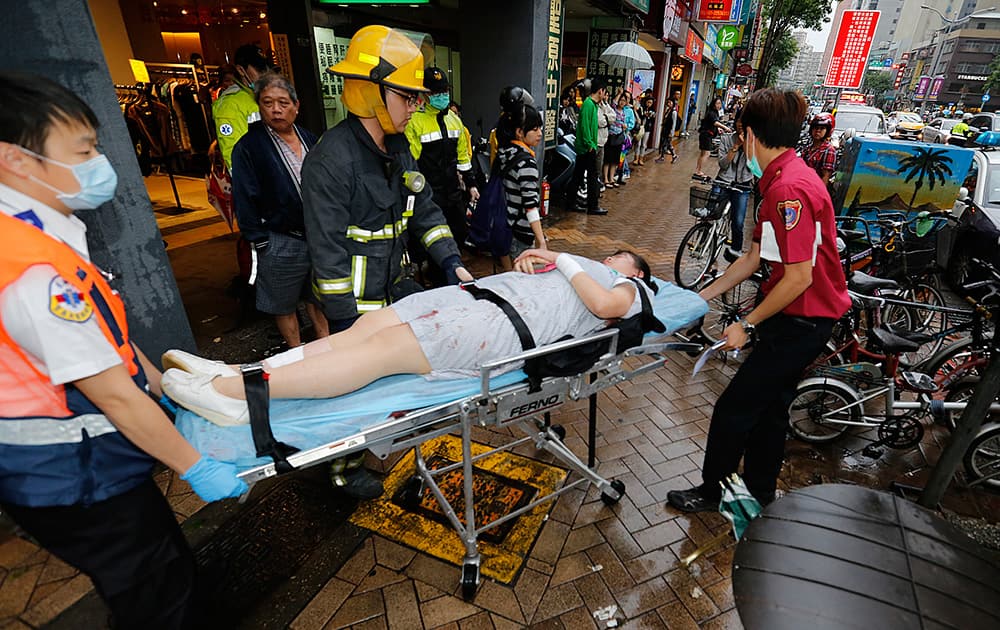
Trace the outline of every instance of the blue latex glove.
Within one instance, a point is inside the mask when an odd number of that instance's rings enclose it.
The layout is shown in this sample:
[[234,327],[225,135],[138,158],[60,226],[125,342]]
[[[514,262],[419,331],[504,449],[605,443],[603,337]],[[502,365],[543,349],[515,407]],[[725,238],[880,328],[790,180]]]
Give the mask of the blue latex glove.
[[198,496],[207,503],[228,498],[235,498],[248,491],[247,483],[237,477],[237,470],[235,466],[202,456],[189,470],[182,475],[181,479],[187,481]]

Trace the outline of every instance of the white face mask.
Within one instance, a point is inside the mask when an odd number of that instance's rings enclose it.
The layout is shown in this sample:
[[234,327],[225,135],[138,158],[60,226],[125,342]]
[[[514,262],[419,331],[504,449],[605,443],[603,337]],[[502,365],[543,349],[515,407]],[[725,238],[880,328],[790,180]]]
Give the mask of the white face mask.
[[31,180],[56,193],[56,198],[72,210],[94,209],[114,198],[117,185],[117,174],[105,155],[100,154],[84,162],[73,165],[67,164],[39,154],[23,147],[19,147],[23,152],[42,160],[70,170],[80,186],[79,192],[69,194],[33,176],[29,176]]

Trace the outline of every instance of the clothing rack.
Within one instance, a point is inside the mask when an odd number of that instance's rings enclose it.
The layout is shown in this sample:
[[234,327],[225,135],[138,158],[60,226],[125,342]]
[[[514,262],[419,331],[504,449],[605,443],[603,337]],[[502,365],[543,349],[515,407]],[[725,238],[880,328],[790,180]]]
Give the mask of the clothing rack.
[[[190,208],[186,208],[182,205],[177,188],[171,163],[170,155],[164,157],[159,161],[167,173],[175,201],[176,209],[182,211],[190,211]],[[114,84],[115,92],[134,92],[142,96],[149,96],[152,84],[139,83],[134,85],[126,85]]]

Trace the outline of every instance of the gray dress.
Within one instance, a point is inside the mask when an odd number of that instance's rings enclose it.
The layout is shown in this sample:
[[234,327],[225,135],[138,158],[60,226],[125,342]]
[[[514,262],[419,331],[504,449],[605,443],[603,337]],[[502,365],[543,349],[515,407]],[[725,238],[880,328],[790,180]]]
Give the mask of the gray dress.
[[[477,375],[479,367],[484,363],[521,353],[521,344],[513,326],[498,306],[486,300],[476,300],[467,292],[456,286],[449,286],[412,295],[390,306],[401,320],[410,326],[432,368],[429,378],[457,378]],[[570,284],[559,271],[531,275],[518,272],[505,273],[476,280],[477,286],[490,289],[508,301],[523,318],[538,346],[549,344],[566,335],[581,336],[606,327],[606,322],[589,311]],[[600,262],[574,256],[586,273],[606,289],[631,281]],[[626,317],[641,312],[641,302],[637,292]],[[497,374],[519,368],[519,363],[497,370]]]

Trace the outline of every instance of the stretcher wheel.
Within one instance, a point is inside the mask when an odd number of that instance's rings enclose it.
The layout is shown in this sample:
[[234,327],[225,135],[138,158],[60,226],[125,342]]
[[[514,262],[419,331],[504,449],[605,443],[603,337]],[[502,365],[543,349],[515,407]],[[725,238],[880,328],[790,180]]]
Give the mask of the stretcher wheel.
[[560,441],[564,441],[566,434],[566,429],[562,425],[554,424],[549,427],[552,432],[558,437]]
[[462,594],[464,600],[471,601],[474,597],[479,584],[479,564],[467,563],[463,565],[461,582]]
[[613,505],[619,502],[621,497],[625,495],[625,484],[619,480],[612,480],[610,483],[612,489],[617,492],[618,496],[612,496],[606,492],[602,492],[601,499],[606,505]]

